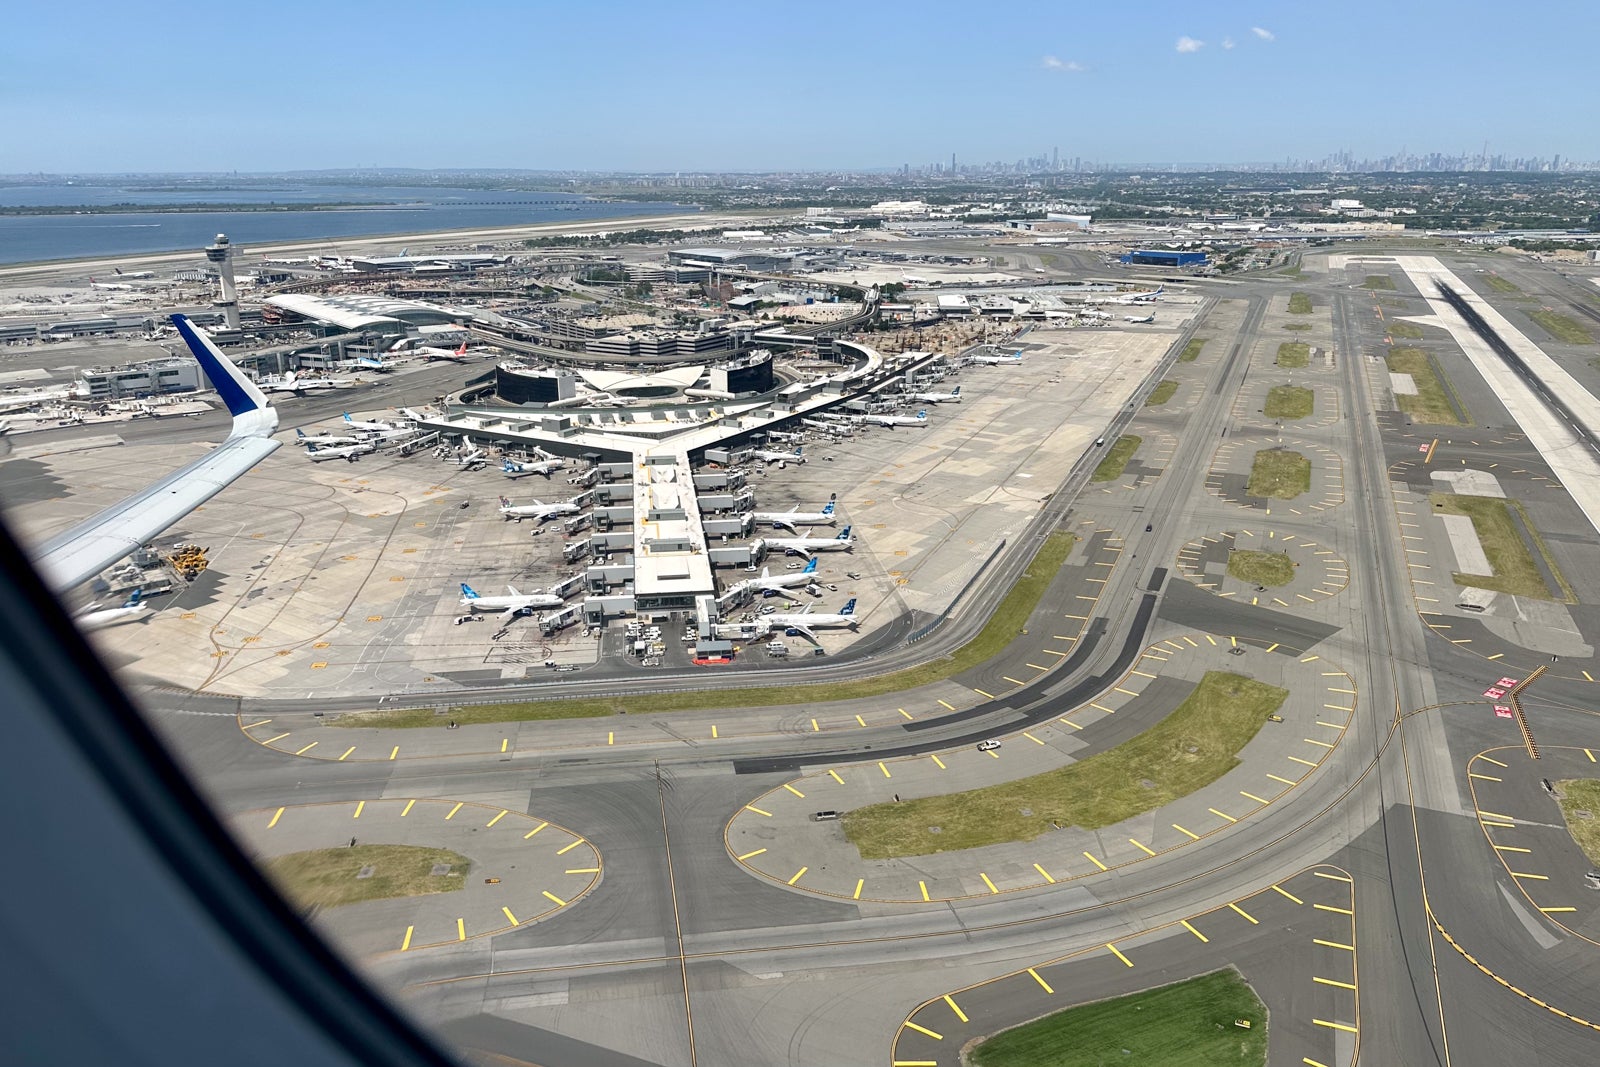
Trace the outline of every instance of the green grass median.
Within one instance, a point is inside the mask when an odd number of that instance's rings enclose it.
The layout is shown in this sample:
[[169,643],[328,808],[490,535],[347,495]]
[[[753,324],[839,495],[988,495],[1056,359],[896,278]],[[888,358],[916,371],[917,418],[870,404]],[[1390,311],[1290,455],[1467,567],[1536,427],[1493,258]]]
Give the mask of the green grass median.
[[[464,885],[472,863],[464,856],[446,849],[390,844],[356,845],[352,847],[338,847],[294,853],[273,858],[263,864],[264,872],[286,898],[300,908],[330,907],[363,901],[432,894],[457,890]],[[449,874],[431,874],[436,865],[450,865]],[[367,878],[356,877],[367,867],[374,868]]]
[[1170,401],[1177,391],[1179,386],[1179,382],[1172,380],[1163,380],[1154,387],[1146,401],[1146,406],[1158,406],[1163,405]]
[[1188,341],[1178,357],[1179,362],[1192,362],[1196,360],[1207,342],[1208,338],[1193,338]]
[[1570,317],[1553,311],[1539,310],[1531,310],[1527,313],[1535,322],[1555,339],[1570,344],[1589,345],[1594,343],[1594,339],[1582,325]]
[[939,681],[987,662],[1008,645],[1019,633],[1078,539],[1072,533],[1054,532],[1047,539],[979,634],[951,655],[901,671],[846,683],[712,689],[607,698],[455,705],[442,714],[432,707],[343,714],[327,721],[330,726],[354,728],[412,728],[443,727],[449,719],[466,724],[604,716],[625,713],[651,713],[753,707],[793,706],[880,696]]
[[1396,402],[1400,410],[1410,416],[1414,422],[1435,425],[1461,425],[1462,421],[1430,357],[1420,348],[1398,347],[1391,350],[1386,359],[1389,372],[1409,374],[1417,391],[1415,395],[1396,393]]
[[1389,333],[1394,337],[1404,339],[1413,340],[1422,338],[1424,334],[1422,328],[1416,324],[1400,320],[1388,322]]
[[1592,864],[1600,867],[1600,780],[1592,779],[1559,780],[1555,784],[1560,795],[1559,802],[1569,833]]
[[1311,298],[1306,292],[1295,292],[1290,295],[1288,310],[1290,314],[1310,314],[1313,310]]
[[1288,331],[1301,332],[1309,331],[1313,328],[1310,323],[1294,322],[1283,324],[1283,329]]
[[1389,275],[1368,275],[1362,287],[1371,290],[1379,290],[1392,291],[1396,289]]
[[[1571,591],[1519,503],[1501,498],[1439,493],[1432,493],[1430,498],[1433,514],[1469,516],[1493,575],[1475,575],[1457,572],[1452,575],[1457,584],[1545,600],[1573,598]],[[1553,594],[1521,533],[1526,530],[1564,596]]]
[[1521,294],[1522,290],[1514,283],[1496,274],[1484,274],[1483,279],[1489,287],[1500,293],[1507,294]]
[[1111,445],[1091,476],[1092,482],[1104,482],[1113,481],[1122,476],[1125,468],[1142,441],[1141,437],[1130,435],[1124,435]]
[[1234,550],[1229,553],[1227,564],[1227,574],[1241,581],[1270,588],[1285,585],[1292,581],[1295,573],[1295,565],[1286,553],[1272,553],[1254,550]]
[[1246,491],[1250,496],[1274,499],[1291,500],[1309,491],[1312,467],[1310,460],[1300,453],[1284,449],[1262,449],[1255,454]]
[[1229,969],[1174,984],[1056,1012],[985,1039],[970,1050],[968,1060],[975,1067],[1099,1067],[1109,1064],[1125,1064],[1150,1067],[1260,1067],[1267,1062],[1267,1013],[1264,1005],[1236,970]]
[[1284,342],[1279,345],[1275,363],[1281,368],[1294,369],[1304,368],[1309,365],[1310,344],[1302,342]]
[[1311,389],[1296,386],[1281,385],[1270,388],[1264,407],[1266,417],[1274,419],[1297,419],[1312,415],[1314,408],[1314,395]]
[[988,787],[894,803],[874,804],[845,814],[844,833],[867,860],[921,855],[1033,839],[1060,825],[1094,830],[1155,809],[1206,786],[1239,764],[1238,754],[1288,695],[1288,691],[1234,673],[1209,671],[1183,702],[1151,729],[1115,747],[1063,768]]

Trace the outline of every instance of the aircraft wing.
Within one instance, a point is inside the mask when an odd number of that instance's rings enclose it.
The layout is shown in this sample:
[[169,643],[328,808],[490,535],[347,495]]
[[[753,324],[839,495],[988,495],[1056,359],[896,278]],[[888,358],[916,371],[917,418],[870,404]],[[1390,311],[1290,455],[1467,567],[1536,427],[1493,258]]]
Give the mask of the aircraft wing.
[[786,630],[794,630],[815,644],[820,644],[813,631],[809,628],[797,622],[792,621],[786,624]]
[[90,517],[46,542],[35,555],[35,565],[48,584],[57,591],[70,590],[145,544],[218,493],[280,446],[271,436],[278,426],[278,417],[259,388],[249,380],[183,315],[172,315],[173,322],[233,416],[231,435],[212,451],[126,499]]
[[[791,550],[800,555],[808,561],[813,558],[812,552],[808,549],[803,547],[796,546]],[[789,551],[789,548],[784,551]]]
[[778,528],[786,529],[798,536],[798,530],[796,525],[792,520],[784,518],[775,518],[769,520],[773,527]]

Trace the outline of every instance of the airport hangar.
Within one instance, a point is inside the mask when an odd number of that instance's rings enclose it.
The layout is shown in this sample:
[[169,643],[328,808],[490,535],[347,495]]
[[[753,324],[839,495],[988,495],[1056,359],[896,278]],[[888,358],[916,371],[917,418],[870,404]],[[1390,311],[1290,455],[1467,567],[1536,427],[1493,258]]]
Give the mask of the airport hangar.
[[722,611],[739,606],[717,597],[713,566],[751,566],[762,559],[767,546],[759,539],[739,544],[712,542],[754,538],[753,494],[740,467],[762,435],[816,413],[851,404],[944,357],[933,353],[911,353],[886,359],[870,346],[834,339],[834,352],[852,361],[848,369],[807,382],[795,382],[751,398],[638,408],[538,409],[464,406],[418,424],[424,429],[516,450],[542,449],[552,454],[586,460],[598,471],[598,482],[588,489],[595,531],[589,541],[570,540],[564,551],[568,563],[593,556],[585,574],[585,599],[538,620],[551,631],[580,620],[595,627],[619,615],[695,611],[700,656],[726,655],[733,645],[717,636]]

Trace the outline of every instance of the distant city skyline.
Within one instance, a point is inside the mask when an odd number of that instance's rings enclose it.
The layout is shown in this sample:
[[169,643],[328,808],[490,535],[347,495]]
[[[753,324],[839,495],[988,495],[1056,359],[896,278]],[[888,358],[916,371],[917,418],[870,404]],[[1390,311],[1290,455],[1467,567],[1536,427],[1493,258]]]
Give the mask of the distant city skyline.
[[0,169],[11,173],[250,172],[393,166],[644,172],[889,171],[957,160],[1014,162],[1041,152],[1116,167],[1233,166],[1279,169],[1341,155],[1370,162],[1403,155],[1405,146],[1428,146],[1413,158],[1476,159],[1485,141],[1501,160],[1600,160],[1600,133],[1583,92],[1545,91],[1554,72],[1588,70],[1600,5],[1520,8],[1518,25],[1543,27],[1538,49],[1485,49],[1481,27],[1498,23],[1505,9],[1482,0],[1395,5],[1363,0],[1332,9],[1245,2],[1225,5],[1146,0],[1134,8],[1070,7],[1025,0],[985,13],[937,0],[909,12],[819,0],[804,9],[619,3],[598,19],[592,10],[491,0],[448,14],[418,0],[328,5],[289,0],[270,6],[224,8],[190,20],[133,0],[88,0],[73,6],[36,5],[8,28],[0,119],[8,132]]

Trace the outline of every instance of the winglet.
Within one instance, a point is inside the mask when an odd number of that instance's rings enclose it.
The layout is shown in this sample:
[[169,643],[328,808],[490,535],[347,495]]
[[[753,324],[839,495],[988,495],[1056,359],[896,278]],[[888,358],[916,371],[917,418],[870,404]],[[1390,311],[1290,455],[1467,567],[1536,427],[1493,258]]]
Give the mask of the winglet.
[[[254,411],[271,410],[266,397],[256,385],[247,378],[217,349],[208,336],[193,325],[185,315],[173,314],[171,320],[232,415],[236,418]],[[271,426],[276,427],[277,419],[274,413]]]

